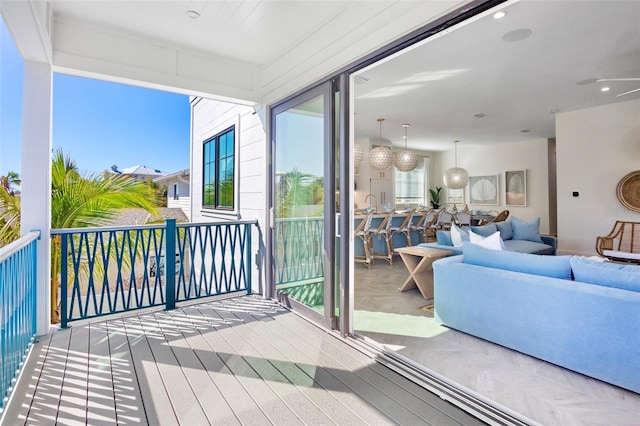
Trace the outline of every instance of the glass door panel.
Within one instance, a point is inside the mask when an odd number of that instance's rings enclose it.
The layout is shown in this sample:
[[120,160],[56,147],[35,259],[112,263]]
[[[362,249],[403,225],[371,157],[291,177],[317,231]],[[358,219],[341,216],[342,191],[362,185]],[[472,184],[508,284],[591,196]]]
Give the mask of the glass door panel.
[[325,95],[321,94],[275,114],[274,127],[275,145],[274,166],[274,258],[274,278],[276,290],[324,315],[324,297],[325,271],[324,267],[325,189],[325,152],[326,136]]

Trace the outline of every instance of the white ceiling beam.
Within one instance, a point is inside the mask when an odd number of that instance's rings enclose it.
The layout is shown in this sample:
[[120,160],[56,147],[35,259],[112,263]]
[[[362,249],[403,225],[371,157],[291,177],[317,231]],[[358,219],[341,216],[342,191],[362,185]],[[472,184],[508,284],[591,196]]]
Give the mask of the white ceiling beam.
[[51,28],[52,21],[51,16],[51,10],[49,2],[43,1],[28,1],[0,0],[0,13],[22,56],[25,61],[39,62],[51,64],[52,55]]
[[118,31],[111,31],[105,28],[99,29],[75,22],[60,22],[56,21],[54,25],[53,50],[53,69],[57,72],[135,85],[185,94],[248,104],[252,104],[260,101],[259,75],[260,71],[257,66],[239,61],[193,51],[177,46],[173,46]]

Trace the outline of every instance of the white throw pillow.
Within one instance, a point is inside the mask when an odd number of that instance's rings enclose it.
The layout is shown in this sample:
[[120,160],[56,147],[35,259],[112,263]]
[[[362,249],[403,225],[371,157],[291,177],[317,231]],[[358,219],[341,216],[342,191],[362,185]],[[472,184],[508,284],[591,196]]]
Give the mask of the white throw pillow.
[[486,238],[482,236],[469,231],[470,243],[474,244],[487,249],[501,251],[502,249],[502,242],[500,236],[500,232],[498,231],[490,235]]
[[462,236],[460,229],[454,224],[451,225],[450,233],[451,241],[453,246],[456,247],[462,247],[463,243]]

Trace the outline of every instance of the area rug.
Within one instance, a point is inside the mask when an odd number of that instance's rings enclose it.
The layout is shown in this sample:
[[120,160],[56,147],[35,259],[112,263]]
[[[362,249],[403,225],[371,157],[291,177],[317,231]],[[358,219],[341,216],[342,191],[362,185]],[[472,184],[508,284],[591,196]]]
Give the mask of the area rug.
[[434,316],[434,304],[427,304],[429,305],[425,305],[418,308],[419,309],[425,313],[426,313],[428,317],[433,318]]

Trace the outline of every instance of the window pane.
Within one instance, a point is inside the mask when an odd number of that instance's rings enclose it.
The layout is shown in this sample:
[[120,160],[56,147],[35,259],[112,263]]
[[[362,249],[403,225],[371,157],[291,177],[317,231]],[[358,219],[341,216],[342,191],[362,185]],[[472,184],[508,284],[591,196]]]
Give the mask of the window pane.
[[225,157],[227,155],[226,146],[226,141],[227,135],[225,134],[220,136],[219,143],[218,142],[219,148],[219,155],[218,153],[219,158]]

